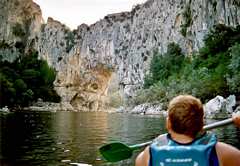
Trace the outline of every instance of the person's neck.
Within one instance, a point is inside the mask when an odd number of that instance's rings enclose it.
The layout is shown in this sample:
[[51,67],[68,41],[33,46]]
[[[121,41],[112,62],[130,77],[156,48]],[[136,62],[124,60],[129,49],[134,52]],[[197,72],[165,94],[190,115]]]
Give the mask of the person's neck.
[[174,132],[170,132],[168,133],[172,136],[170,137],[177,142],[184,144],[192,142],[194,139],[191,137],[183,134],[179,134]]

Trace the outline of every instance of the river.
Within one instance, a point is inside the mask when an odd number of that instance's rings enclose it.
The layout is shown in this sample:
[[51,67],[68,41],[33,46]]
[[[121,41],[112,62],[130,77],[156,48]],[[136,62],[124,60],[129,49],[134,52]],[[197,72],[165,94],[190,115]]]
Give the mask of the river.
[[[68,166],[72,163],[84,163],[96,166],[133,166],[135,154],[131,159],[116,163],[108,163],[103,161],[98,153],[98,148],[102,145],[114,141],[120,141],[129,144],[133,144],[145,142],[150,140],[157,136],[160,133],[165,133],[165,121],[163,117],[153,116],[147,116],[123,114],[113,114],[102,112],[24,112],[18,112],[5,115],[0,115],[0,166]],[[214,130],[220,140],[240,148],[240,130],[231,125],[226,127]]]

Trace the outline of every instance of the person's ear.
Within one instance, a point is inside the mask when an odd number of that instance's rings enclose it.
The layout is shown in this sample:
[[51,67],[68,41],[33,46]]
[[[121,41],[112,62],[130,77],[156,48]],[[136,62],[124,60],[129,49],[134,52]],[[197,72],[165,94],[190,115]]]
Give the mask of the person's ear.
[[166,122],[166,127],[168,131],[171,130],[171,123],[169,119],[169,117],[167,117]]

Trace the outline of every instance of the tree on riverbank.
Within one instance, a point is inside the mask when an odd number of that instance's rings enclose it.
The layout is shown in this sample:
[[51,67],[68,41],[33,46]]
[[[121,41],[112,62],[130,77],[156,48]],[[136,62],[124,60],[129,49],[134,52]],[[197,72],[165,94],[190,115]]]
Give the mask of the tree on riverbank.
[[210,99],[218,95],[226,96],[233,93],[239,95],[240,93],[240,30],[240,26],[234,28],[219,24],[215,26],[204,39],[205,46],[198,51],[200,52],[194,53],[191,57],[181,56],[181,51],[178,50],[176,44],[173,48],[174,43],[169,45],[167,53],[162,55],[159,53],[155,53],[151,62],[149,74],[145,78],[144,89],[138,91],[137,95],[132,99],[131,104],[137,105],[146,102],[154,102],[156,101],[165,103],[170,99],[179,94],[191,94],[199,98],[203,101]]
[[50,67],[48,65],[46,61],[38,58],[38,53],[35,51],[30,51],[26,54],[23,54],[12,63],[5,61],[0,61],[0,107],[8,106],[9,107],[27,106],[39,98],[43,99],[43,101],[59,102],[60,98],[57,94],[53,88],[53,83],[55,79],[56,75],[55,71]]

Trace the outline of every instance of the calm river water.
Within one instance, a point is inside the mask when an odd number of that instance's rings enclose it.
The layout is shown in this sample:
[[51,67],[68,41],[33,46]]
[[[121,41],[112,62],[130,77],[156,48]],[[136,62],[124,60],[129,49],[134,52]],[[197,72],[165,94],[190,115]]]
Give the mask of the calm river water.
[[[153,116],[144,116],[124,114],[112,114],[100,112],[59,112],[55,113],[47,112],[20,112],[7,115],[0,115],[0,166],[70,166],[70,163],[84,163],[96,166],[130,166],[134,165],[134,155],[132,159],[112,164],[104,162],[100,157],[98,153],[98,148],[102,145],[114,141],[120,141],[129,144],[141,143],[152,139],[160,133],[166,132],[165,127],[165,121],[163,117]],[[234,126],[228,126],[223,128],[215,130],[220,140],[240,148],[240,130],[235,128]]]

